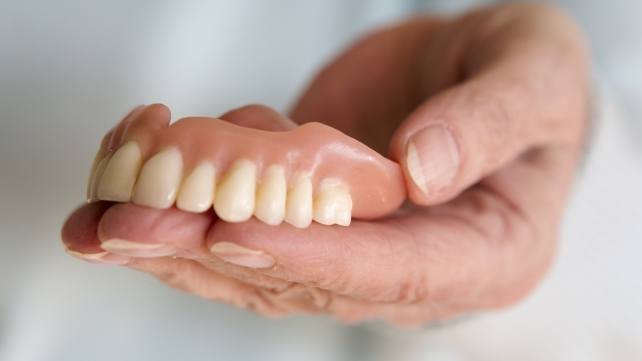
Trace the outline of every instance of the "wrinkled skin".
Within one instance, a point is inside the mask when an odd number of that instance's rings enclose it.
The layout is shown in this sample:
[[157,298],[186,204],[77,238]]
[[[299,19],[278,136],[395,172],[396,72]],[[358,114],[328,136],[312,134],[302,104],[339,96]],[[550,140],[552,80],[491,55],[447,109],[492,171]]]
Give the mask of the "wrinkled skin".
[[[527,295],[544,275],[555,254],[557,232],[564,205],[580,157],[587,119],[588,62],[582,38],[572,21],[558,11],[546,6],[521,4],[480,9],[455,19],[420,17],[374,32],[351,47],[318,74],[297,102],[290,116],[297,122],[318,121],[334,126],[403,164],[408,137],[419,128],[432,123],[445,124],[455,137],[461,160],[455,178],[424,193],[411,189],[415,184],[408,182],[411,202],[392,216],[375,221],[354,221],[350,227],[330,227],[314,224],[304,231],[287,225],[269,226],[255,220],[236,225],[217,220],[213,212],[190,214],[176,209],[158,210],[127,204],[94,203],[81,206],[68,220],[62,232],[67,249],[85,253],[100,252],[100,242],[114,237],[138,242],[172,244],[177,250],[176,257],[147,257],[144,252],[106,255],[99,262],[125,265],[154,275],[166,283],[196,295],[250,309],[266,315],[305,313],[329,314],[348,323],[375,318],[409,326],[512,304]],[[218,242],[230,242],[272,257],[276,265],[266,268],[241,267],[210,254],[209,247]],[[228,113],[224,119],[242,125],[273,130],[289,120],[262,106],[250,106]]]

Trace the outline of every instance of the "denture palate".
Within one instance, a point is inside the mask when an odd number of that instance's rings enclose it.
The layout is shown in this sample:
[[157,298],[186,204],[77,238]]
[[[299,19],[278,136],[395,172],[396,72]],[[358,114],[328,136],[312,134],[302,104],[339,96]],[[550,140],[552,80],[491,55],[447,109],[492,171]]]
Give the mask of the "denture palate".
[[111,150],[106,150],[103,144],[93,165],[88,186],[88,201],[100,200],[132,203],[153,208],[164,209],[174,206],[188,212],[203,212],[213,208],[219,218],[228,222],[242,222],[254,217],[268,225],[278,225],[284,222],[298,228],[306,228],[314,221],[321,224],[348,226],[352,218],[371,219],[383,216],[397,209],[405,198],[405,187],[398,164],[385,158],[359,142],[332,128],[318,123],[307,124],[290,131],[276,132],[240,127],[222,120],[207,118],[185,118],[164,127],[150,127],[146,124],[130,124],[120,145]]

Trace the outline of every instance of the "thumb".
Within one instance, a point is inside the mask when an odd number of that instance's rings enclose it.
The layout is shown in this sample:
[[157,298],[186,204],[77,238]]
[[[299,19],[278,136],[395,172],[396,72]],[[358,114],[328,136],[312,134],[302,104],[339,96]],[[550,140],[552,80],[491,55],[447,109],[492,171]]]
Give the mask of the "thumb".
[[562,125],[544,121],[548,117],[540,113],[538,102],[521,95],[522,91],[514,92],[501,90],[495,91],[499,86],[491,84],[464,84],[452,89],[426,102],[407,118],[393,136],[390,146],[391,156],[402,165],[410,200],[417,204],[428,205],[445,202],[455,197],[470,186],[518,157],[527,150],[551,141],[560,134]]
[[422,206],[444,202],[455,197],[471,185],[501,168],[527,151],[553,145],[563,145],[576,140],[584,127],[587,82],[585,63],[581,60],[580,51],[570,51],[562,55],[556,54],[555,38],[532,36],[527,40],[507,45],[501,53],[476,70],[468,80],[428,99],[412,112],[395,132],[389,145],[390,156],[401,164],[411,201]]

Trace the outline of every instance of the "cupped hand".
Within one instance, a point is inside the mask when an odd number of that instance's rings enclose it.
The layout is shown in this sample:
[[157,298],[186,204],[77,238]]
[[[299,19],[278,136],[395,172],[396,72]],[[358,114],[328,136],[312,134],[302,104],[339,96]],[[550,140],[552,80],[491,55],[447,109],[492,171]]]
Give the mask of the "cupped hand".
[[[166,283],[204,297],[253,309],[268,316],[298,313],[325,313],[349,322],[376,318],[402,325],[417,325],[462,314],[510,305],[528,294],[541,278],[555,255],[557,230],[581,152],[586,125],[588,96],[588,62],[582,38],[573,22],[557,10],[547,6],[522,4],[484,8],[454,19],[420,17],[377,31],[354,44],[318,74],[298,101],[290,117],[298,122],[317,121],[332,125],[399,162],[405,174],[410,202],[396,213],[379,221],[354,221],[350,227],[329,227],[313,223],[308,229],[296,229],[288,225],[270,226],[254,220],[239,224],[220,222],[213,213],[193,214],[174,209],[158,210],[127,204],[94,203],[82,206],[69,218],[63,230],[63,241],[72,254],[96,262],[122,264],[155,275]],[[289,127],[289,120],[266,108],[253,105],[227,114],[224,118],[241,125],[269,129]],[[118,253],[102,251],[101,241],[126,240]]]

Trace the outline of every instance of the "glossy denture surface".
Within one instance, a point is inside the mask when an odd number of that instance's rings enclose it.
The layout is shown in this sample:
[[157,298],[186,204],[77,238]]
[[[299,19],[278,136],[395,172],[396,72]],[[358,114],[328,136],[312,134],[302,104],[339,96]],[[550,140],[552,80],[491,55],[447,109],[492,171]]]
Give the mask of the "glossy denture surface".
[[274,132],[241,127],[222,120],[210,118],[184,118],[169,126],[147,121],[135,121],[129,125],[119,144],[106,150],[104,141],[92,168],[88,191],[88,198],[133,203],[156,208],[167,208],[175,204],[178,208],[192,212],[201,212],[213,208],[222,219],[233,222],[245,221],[253,215],[265,223],[276,225],[284,221],[301,228],[306,227],[313,219],[319,223],[348,225],[351,217],[369,219],[382,216],[396,210],[405,198],[405,188],[398,164],[385,158],[361,143],[330,127],[317,123],[309,123],[290,131]]

